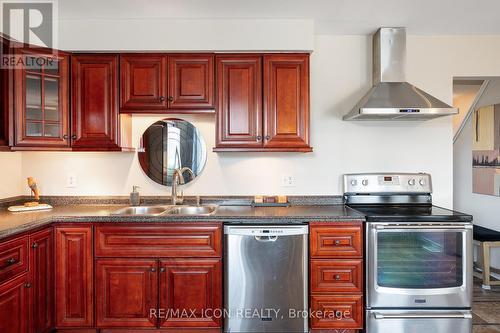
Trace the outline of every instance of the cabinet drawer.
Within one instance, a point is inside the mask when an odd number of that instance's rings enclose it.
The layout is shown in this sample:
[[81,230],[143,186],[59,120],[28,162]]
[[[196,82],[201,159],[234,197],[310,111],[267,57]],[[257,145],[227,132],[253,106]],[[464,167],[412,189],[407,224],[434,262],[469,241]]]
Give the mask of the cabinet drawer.
[[312,313],[311,320],[311,328],[346,329],[363,329],[363,297],[360,295],[313,295],[311,298],[311,309]]
[[344,225],[332,225],[333,223],[329,225],[316,225],[312,224],[310,228],[310,257],[362,257],[362,225],[359,223]]
[[321,260],[313,259],[310,264],[311,293],[339,293],[346,292],[350,293],[357,292],[362,293],[363,289],[363,261],[360,259],[351,260],[343,259],[328,260],[324,259]]
[[102,257],[221,257],[221,245],[222,231],[220,223],[180,223],[180,224],[137,226],[97,226],[95,229],[95,255]]
[[0,243],[0,283],[1,283],[21,274],[28,271],[28,237],[26,236],[24,237],[17,238],[10,241]]

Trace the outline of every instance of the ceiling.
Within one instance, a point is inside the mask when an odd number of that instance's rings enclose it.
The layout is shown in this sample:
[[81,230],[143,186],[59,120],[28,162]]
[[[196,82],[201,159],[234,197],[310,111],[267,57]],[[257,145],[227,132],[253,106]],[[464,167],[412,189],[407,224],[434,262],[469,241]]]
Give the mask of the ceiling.
[[372,34],[379,26],[406,26],[409,34],[426,35],[461,34],[500,34],[500,26],[499,22],[500,0],[105,0],[59,0],[59,17],[64,20],[73,19],[190,19],[309,19],[314,20],[315,34]]

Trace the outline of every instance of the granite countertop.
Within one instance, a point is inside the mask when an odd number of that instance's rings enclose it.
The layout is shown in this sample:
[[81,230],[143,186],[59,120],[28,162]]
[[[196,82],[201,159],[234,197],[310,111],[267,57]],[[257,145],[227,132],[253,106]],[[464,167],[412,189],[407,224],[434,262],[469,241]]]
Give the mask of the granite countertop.
[[126,216],[110,215],[118,209],[126,206],[123,205],[61,205],[47,211],[11,213],[4,208],[0,212],[0,239],[52,223],[65,222],[114,222],[118,223],[123,222],[153,223],[218,221],[226,223],[257,223],[261,221],[267,223],[306,223],[312,221],[337,221],[364,220],[364,216],[344,205],[304,205],[285,207],[263,207],[241,206],[229,206],[221,205],[214,214],[207,216],[185,216],[168,214],[156,216]]

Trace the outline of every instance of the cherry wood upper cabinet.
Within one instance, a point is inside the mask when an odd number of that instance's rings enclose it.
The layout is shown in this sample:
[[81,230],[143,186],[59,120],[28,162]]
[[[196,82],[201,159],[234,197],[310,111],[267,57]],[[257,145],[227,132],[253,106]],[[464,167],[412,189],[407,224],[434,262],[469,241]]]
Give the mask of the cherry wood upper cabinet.
[[20,48],[16,51],[23,60],[25,65],[22,69],[16,69],[14,76],[15,144],[15,149],[23,149],[23,147],[56,149],[69,148],[70,143],[69,136],[69,85],[68,78],[69,54],[59,51],[53,54],[53,50]]
[[122,54],[120,57],[120,69],[121,103],[120,105],[122,110],[133,110],[134,113],[149,112],[152,110],[161,110],[167,108],[167,56],[155,54]]
[[56,319],[56,327],[91,327],[94,322],[94,292],[92,238],[92,227],[67,226],[55,227],[55,267],[56,305],[55,309]]
[[217,75],[217,84],[218,100],[216,129],[217,133],[216,142],[216,148],[233,147],[262,147],[262,57],[259,55],[225,55],[216,57]]
[[96,259],[96,295],[96,324],[98,328],[111,327],[156,327],[157,319],[155,316],[150,316],[150,309],[156,310],[158,302],[158,264],[156,259],[126,259],[114,258],[112,259]]
[[122,138],[120,121],[126,121],[126,114],[120,117],[118,106],[118,71],[119,59],[117,54],[81,54],[71,56],[71,64],[72,122],[72,146],[74,150],[121,150],[122,142],[127,142],[126,138]]
[[29,304],[31,285],[28,278],[26,274],[0,286],[0,332],[5,333],[27,333],[31,332],[30,327],[31,317]]
[[121,54],[120,59],[120,81],[121,101],[120,108],[122,113],[190,113],[213,112],[214,104],[214,56],[210,54],[177,54],[173,55],[161,54]]
[[305,54],[282,54],[278,55],[264,55],[264,147],[281,148],[303,148],[305,151],[310,150],[309,143],[309,55]]
[[[14,92],[12,80],[13,76],[12,71],[2,67],[0,70],[0,151],[4,150],[8,150],[12,142],[12,138],[13,130],[11,129],[12,117],[11,113],[13,109],[11,105],[13,98],[13,92]],[[2,56],[10,53],[9,42],[6,38],[0,37],[0,49]]]
[[53,311],[54,271],[53,256],[54,258],[53,245],[53,234],[51,227],[30,235],[30,245],[31,249],[30,260],[30,269],[33,293],[32,300],[32,320],[34,332],[39,333],[50,332],[53,326]]
[[[225,151],[300,152],[312,152],[309,141],[309,54],[266,54],[262,55],[217,55],[217,87],[218,97],[216,146],[213,150],[219,152]],[[263,64],[261,73],[261,58]]]
[[168,107],[174,109],[214,109],[214,56],[209,54],[187,54],[185,55],[172,55],[168,57],[169,68],[168,72],[169,76],[168,87],[169,94],[168,99],[169,102]]

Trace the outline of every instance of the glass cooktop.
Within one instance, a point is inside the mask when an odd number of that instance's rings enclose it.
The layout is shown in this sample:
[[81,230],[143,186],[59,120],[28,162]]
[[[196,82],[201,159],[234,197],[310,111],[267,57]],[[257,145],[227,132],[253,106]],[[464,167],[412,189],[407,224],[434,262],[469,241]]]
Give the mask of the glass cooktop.
[[468,222],[472,221],[472,216],[458,212],[431,205],[350,205],[351,208],[366,216],[366,221],[377,221],[381,222],[388,221],[395,221],[408,222],[412,221],[421,222],[437,222],[441,221],[454,222]]

